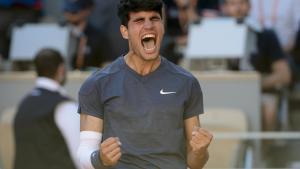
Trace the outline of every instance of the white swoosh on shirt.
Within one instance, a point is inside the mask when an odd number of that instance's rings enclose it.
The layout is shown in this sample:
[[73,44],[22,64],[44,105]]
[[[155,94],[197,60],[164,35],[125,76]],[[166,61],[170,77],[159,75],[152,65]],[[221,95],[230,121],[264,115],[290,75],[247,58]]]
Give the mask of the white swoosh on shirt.
[[162,90],[164,89],[161,89],[160,92],[161,96],[162,95],[175,94],[177,92],[166,92]]

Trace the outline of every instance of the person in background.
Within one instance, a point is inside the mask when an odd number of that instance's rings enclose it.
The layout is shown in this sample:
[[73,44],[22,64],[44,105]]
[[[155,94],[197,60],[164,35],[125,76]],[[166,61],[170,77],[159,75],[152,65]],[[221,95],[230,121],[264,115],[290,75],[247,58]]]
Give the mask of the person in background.
[[73,29],[72,32],[75,38],[77,43],[75,48],[75,52],[72,58],[72,67],[75,69],[84,70],[88,69],[92,67],[101,67],[103,63],[108,60],[107,56],[104,52],[107,48],[106,43],[105,45],[106,40],[104,36],[98,31],[96,27],[92,25],[89,21],[89,17],[93,9],[94,4],[93,0],[64,0],[63,8],[64,16],[66,20],[66,24],[70,25]]
[[[278,98],[278,91],[285,87],[288,87],[291,81],[291,74],[288,62],[286,56],[274,31],[266,29],[260,29],[254,26],[249,25],[251,31],[254,31],[256,41],[254,45],[255,49],[250,55],[249,61],[256,71],[257,70],[262,76],[262,80],[261,84],[263,92],[262,104],[263,108],[263,123],[265,130],[274,130],[276,126]],[[226,16],[233,17],[242,21],[247,24],[247,17],[251,6],[249,0],[224,0],[222,7],[223,14]]]
[[102,45],[107,45],[104,52],[107,56],[106,57],[106,61],[108,62],[112,62],[122,54],[126,53],[127,50],[128,52],[128,44],[126,40],[122,38],[121,34],[119,29],[120,21],[117,16],[117,5],[119,2],[119,0],[111,0],[107,1],[103,0],[97,0],[93,2],[95,2],[94,9],[90,17],[89,17],[91,24],[92,24],[100,31],[103,36],[105,36],[105,40],[100,42],[104,44]]
[[79,92],[79,110],[81,121],[80,145],[78,149],[78,155],[81,166],[85,169],[102,169],[106,168],[119,169],[151,169],[155,168],[168,169],[182,169],[186,168],[195,169],[203,168],[208,159],[208,147],[212,139],[212,134],[200,126],[199,114],[203,113],[203,97],[199,82],[192,74],[164,58],[160,54],[161,42],[164,34],[163,5],[162,0],[121,0],[118,6],[118,15],[121,21],[120,31],[124,39],[128,39],[129,49],[127,54],[123,55],[105,68],[94,73],[84,82]]
[[16,151],[14,165],[14,169],[51,169],[55,168],[72,169],[79,169],[76,158],[76,150],[78,146],[79,130],[79,115],[76,113],[77,109],[77,104],[68,97],[62,86],[66,83],[66,71],[63,58],[57,50],[49,49],[42,49],[36,56],[34,60],[37,76],[35,87],[23,98],[18,107],[16,116],[14,122],[14,128]]
[[199,15],[197,11],[197,7],[198,1],[196,0],[191,1],[179,0],[164,0],[165,6],[165,13],[166,17],[165,20],[166,28],[166,32],[163,41],[161,51],[162,55],[172,62],[178,65],[180,61],[183,57],[183,53],[178,50],[181,46],[182,47],[186,46],[187,42],[188,30],[188,25],[198,20],[199,19]]
[[0,62],[1,64],[1,59],[6,60],[10,59],[9,58],[9,54],[11,37],[11,33],[13,26],[18,26],[22,25],[26,23],[38,22],[40,19],[42,15],[43,5],[42,0],[0,0]]
[[218,16],[219,12],[218,8],[219,4],[218,0],[164,0],[165,6],[165,11],[166,19],[165,17],[166,27],[166,33],[163,42],[161,51],[162,55],[175,64],[179,64],[183,57],[183,53],[181,48],[185,48],[187,44],[188,34],[188,28],[190,24],[195,23],[199,21],[201,17],[213,17]]
[[252,6],[249,12],[249,17],[254,20],[263,28],[270,29],[274,29],[279,39],[280,43],[285,51],[291,51],[295,43],[296,34],[299,28],[300,20],[300,12],[299,14],[300,6],[300,1],[296,0],[271,0],[273,1],[267,0],[250,0],[251,6]]
[[273,29],[277,35],[281,46],[288,55],[289,62],[292,69],[293,77],[293,83],[300,82],[300,21],[300,0],[250,0],[252,7],[249,14],[250,19],[259,24],[263,28],[269,29]]

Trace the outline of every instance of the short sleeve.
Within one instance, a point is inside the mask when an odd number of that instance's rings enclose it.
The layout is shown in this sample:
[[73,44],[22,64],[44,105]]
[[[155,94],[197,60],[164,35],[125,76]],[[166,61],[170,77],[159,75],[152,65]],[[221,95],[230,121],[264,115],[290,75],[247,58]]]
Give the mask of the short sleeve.
[[203,113],[203,97],[201,88],[199,83],[197,79],[193,77],[192,82],[190,85],[190,91],[188,99],[185,105],[184,118],[185,119],[195,116],[196,116]]
[[100,88],[94,80],[88,79],[81,87],[80,89],[78,98],[79,102],[78,112],[81,113],[87,114],[93,116],[103,119],[104,114],[103,113],[103,105],[101,101],[101,97],[99,89]]
[[273,30],[265,30],[261,33],[263,34],[262,41],[263,44],[261,45],[265,47],[266,48],[261,50],[263,50],[262,53],[270,56],[271,62],[274,62],[280,59],[284,59],[285,54],[281,46],[278,38],[276,34]]

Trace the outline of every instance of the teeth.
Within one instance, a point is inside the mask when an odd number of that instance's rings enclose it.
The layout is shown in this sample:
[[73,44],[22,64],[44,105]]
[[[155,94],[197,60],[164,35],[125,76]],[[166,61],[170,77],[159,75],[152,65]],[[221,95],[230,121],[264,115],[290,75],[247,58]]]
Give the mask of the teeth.
[[155,49],[156,47],[154,45],[154,47],[147,49],[148,48],[143,48],[147,51],[150,51]]
[[147,34],[143,36],[142,39],[149,38],[155,38],[155,35],[153,34]]

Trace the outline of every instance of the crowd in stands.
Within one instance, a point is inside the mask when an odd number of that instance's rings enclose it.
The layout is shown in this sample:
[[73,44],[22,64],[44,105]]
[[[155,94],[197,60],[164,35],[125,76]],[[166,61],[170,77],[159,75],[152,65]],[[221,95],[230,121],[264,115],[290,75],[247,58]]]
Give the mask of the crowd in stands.
[[[22,25],[26,23],[39,22],[43,22],[43,18],[46,18],[52,15],[54,21],[74,26],[74,33],[77,38],[77,47],[71,60],[72,68],[83,70],[88,67],[100,67],[105,63],[114,60],[128,49],[126,42],[121,36],[119,30],[120,21],[117,19],[116,12],[118,0],[113,0],[106,2],[100,0],[96,1],[91,0],[83,1],[78,0],[76,1],[61,0],[60,3],[48,1],[36,0],[1,0],[0,3],[0,55],[2,60],[9,60],[9,48],[13,27]],[[200,22],[202,18],[213,17],[219,17],[230,16],[227,12],[236,10],[240,17],[249,19],[256,24],[256,32],[259,33],[263,30],[269,30],[274,32],[274,37],[279,44],[284,53],[285,57],[288,61],[293,74],[293,78],[297,78],[296,70],[299,69],[300,52],[299,27],[300,14],[297,12],[300,7],[300,2],[293,0],[288,0],[284,1],[280,0],[269,1],[265,0],[260,1],[256,0],[245,0],[250,5],[245,14],[241,12],[246,9],[238,9],[243,1],[234,0],[229,2],[225,0],[164,0],[165,4],[166,26],[166,31],[162,51],[162,55],[176,64],[184,57],[182,53],[178,52],[178,47],[187,45],[188,25]],[[269,69],[261,67],[268,66],[266,62],[258,69]],[[60,12],[59,14],[52,14],[50,10]],[[265,41],[274,41],[271,36],[271,39]],[[56,16],[64,16],[63,19]],[[229,6],[228,9],[223,9]]]

